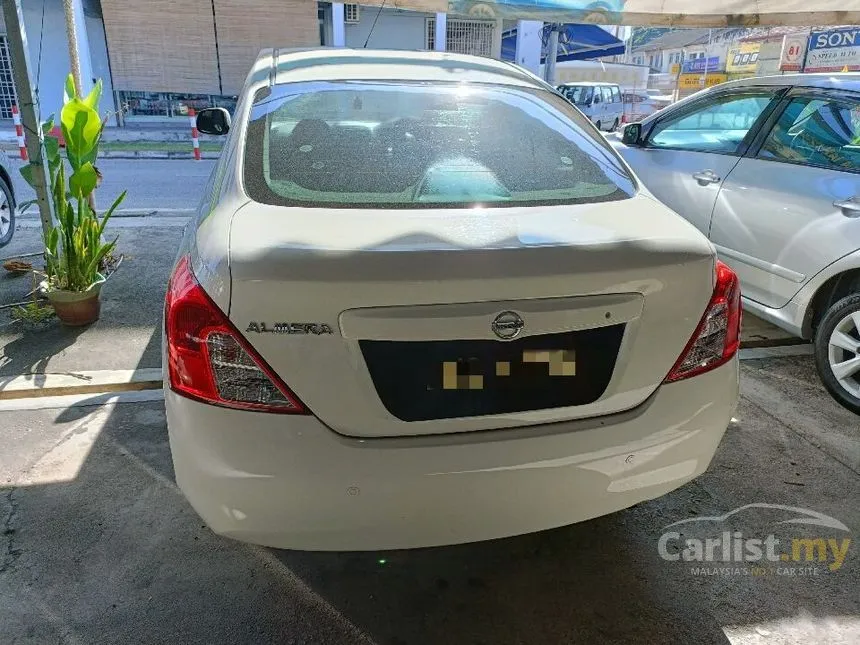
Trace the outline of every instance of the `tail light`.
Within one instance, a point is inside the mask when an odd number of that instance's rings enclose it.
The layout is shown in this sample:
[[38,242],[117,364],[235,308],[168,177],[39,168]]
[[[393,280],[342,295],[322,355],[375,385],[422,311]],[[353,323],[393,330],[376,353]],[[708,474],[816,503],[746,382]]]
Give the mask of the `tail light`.
[[184,256],[179,261],[169,282],[165,306],[165,329],[167,346],[169,386],[172,390],[187,397],[203,402],[226,407],[281,413],[307,414],[305,407],[241,335],[198,283],[191,269],[189,256]]
[[716,285],[712,297],[703,317],[683,352],[664,381],[671,382],[692,377],[719,367],[734,357],[740,345],[741,305],[740,287],[737,276],[727,265],[718,261],[716,267]]

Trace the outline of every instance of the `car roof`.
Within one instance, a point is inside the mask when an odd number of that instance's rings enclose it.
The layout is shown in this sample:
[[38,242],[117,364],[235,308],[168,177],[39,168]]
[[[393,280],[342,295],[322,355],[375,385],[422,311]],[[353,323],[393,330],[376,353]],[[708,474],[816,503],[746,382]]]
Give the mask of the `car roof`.
[[840,72],[838,73],[815,73],[793,74],[746,78],[720,84],[713,87],[723,89],[735,87],[758,86],[786,86],[809,87],[837,89],[860,91],[860,73],[852,72]]
[[322,48],[302,49],[268,49],[261,52],[252,71],[252,78],[267,76],[269,85],[308,81],[361,80],[397,80],[425,82],[477,82],[549,89],[549,85],[533,74],[509,62],[482,57],[442,52],[424,52],[370,49]]

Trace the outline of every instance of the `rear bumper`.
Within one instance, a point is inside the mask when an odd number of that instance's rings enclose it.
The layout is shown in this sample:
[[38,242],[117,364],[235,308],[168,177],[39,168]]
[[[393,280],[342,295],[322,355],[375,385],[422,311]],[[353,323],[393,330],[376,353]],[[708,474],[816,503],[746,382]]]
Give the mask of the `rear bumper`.
[[556,527],[610,513],[667,493],[705,471],[731,418],[738,395],[737,359],[709,373],[660,387],[650,399],[632,411],[605,417],[551,425],[455,435],[360,440],[337,435],[313,417],[296,417],[229,410],[198,403],[165,391],[170,439],[177,481],[194,508],[215,532],[244,541],[276,547],[310,550],[370,550],[419,547],[492,539]]

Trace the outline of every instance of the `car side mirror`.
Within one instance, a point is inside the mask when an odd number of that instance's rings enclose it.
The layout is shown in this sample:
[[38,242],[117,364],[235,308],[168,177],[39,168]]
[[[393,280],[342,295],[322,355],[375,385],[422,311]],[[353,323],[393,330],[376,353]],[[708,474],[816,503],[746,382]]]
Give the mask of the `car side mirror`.
[[642,124],[637,122],[626,125],[623,130],[622,137],[622,142],[627,145],[641,145],[642,128]]
[[224,135],[228,133],[231,125],[231,118],[229,113],[225,108],[217,107],[212,108],[206,108],[199,111],[196,117],[196,124],[198,131],[206,134],[217,135]]

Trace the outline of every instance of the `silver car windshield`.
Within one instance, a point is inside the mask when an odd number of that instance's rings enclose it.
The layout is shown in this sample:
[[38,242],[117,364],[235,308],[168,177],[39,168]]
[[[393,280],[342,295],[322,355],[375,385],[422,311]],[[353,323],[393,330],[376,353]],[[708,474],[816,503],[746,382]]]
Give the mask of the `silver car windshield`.
[[635,192],[634,182],[608,144],[588,124],[583,117],[551,92],[504,86],[471,84],[348,82],[293,83],[275,86],[270,93],[252,106],[245,148],[244,181],[249,197],[259,202],[280,205],[409,208],[581,203],[625,199]]

